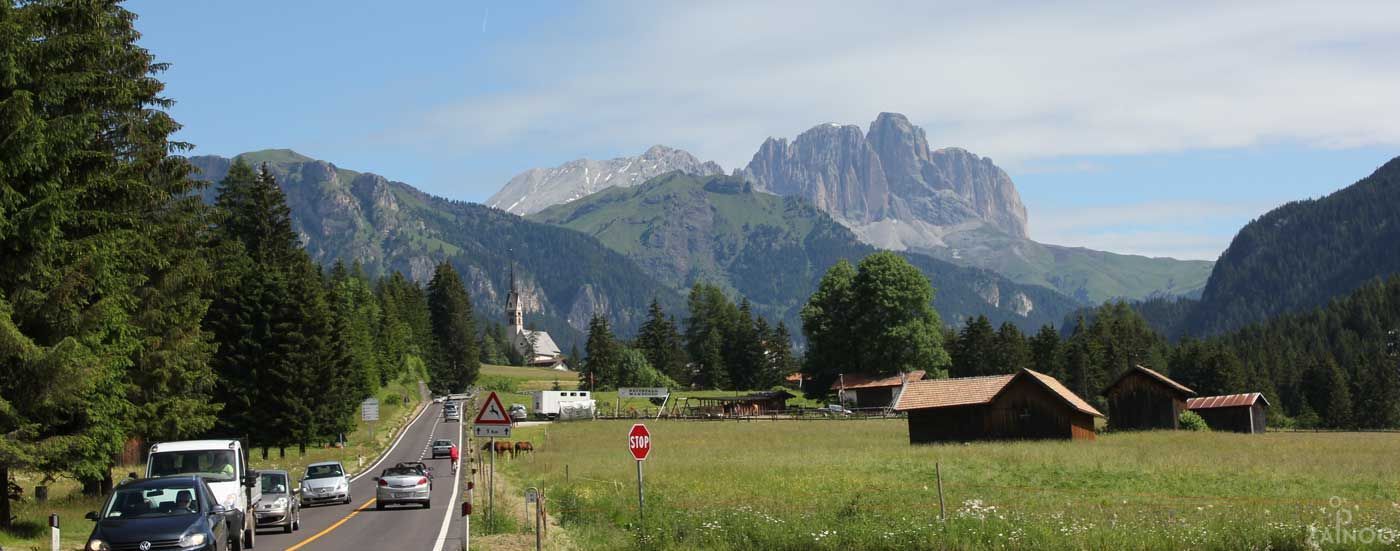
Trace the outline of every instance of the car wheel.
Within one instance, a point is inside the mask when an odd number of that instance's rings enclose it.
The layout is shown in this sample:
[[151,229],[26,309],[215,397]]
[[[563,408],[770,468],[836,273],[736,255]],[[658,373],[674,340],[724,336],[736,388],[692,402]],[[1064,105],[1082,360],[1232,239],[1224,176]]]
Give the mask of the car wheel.
[[292,526],[293,530],[300,530],[300,512],[298,508],[293,518]]
[[289,534],[294,531],[294,522],[290,521],[284,526],[283,533]]
[[251,529],[246,530],[246,542],[245,549],[251,549],[255,548],[255,530]]
[[243,551],[242,530],[240,529],[235,529],[231,525],[228,528],[228,544],[227,548],[231,551]]
[[381,511],[385,510],[385,504],[381,502],[377,502],[376,505],[376,510]]
[[431,501],[425,501],[422,506],[422,507],[426,509],[430,509],[431,507]]

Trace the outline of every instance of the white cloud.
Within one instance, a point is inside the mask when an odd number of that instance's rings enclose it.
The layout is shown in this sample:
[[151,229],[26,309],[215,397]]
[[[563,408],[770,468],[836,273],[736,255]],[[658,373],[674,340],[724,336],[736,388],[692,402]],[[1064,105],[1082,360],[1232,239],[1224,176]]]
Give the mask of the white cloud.
[[732,168],[746,163],[764,136],[790,136],[824,120],[866,125],[880,111],[901,111],[929,130],[932,145],[958,145],[1006,163],[1023,163],[1069,155],[1132,154],[1244,146],[1284,140],[1326,148],[1400,143],[1400,64],[1399,3],[1090,3],[1074,7],[1059,3],[997,4],[981,11],[966,10],[968,4],[805,2],[668,3],[608,3],[582,18],[520,34],[499,48],[491,70],[509,74],[511,89],[426,108],[419,124],[401,133],[430,146],[487,148],[548,147],[563,151],[606,150],[629,154],[656,142],[677,145]]

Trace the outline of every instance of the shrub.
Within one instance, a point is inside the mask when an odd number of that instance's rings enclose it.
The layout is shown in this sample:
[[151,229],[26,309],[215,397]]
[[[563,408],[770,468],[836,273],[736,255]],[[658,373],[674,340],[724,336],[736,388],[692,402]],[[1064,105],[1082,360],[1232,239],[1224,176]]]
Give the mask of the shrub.
[[481,377],[477,385],[485,390],[506,393],[515,393],[519,391],[520,381],[516,379],[507,377]]
[[1179,425],[1182,430],[1206,432],[1210,431],[1210,429],[1202,417],[1198,414],[1190,410],[1181,412],[1179,419]]

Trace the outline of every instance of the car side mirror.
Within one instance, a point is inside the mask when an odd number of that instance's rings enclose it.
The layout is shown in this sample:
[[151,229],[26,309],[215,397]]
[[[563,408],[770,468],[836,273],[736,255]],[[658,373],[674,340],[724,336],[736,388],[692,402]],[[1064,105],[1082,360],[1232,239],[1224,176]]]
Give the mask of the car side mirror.
[[245,475],[243,482],[244,486],[251,488],[257,485],[259,476],[257,472],[251,471]]
[[216,504],[211,507],[210,512],[211,515],[220,515],[225,514],[229,511],[226,507],[220,504]]
[[96,511],[91,511],[86,513],[84,517],[85,519],[95,521],[100,520]]

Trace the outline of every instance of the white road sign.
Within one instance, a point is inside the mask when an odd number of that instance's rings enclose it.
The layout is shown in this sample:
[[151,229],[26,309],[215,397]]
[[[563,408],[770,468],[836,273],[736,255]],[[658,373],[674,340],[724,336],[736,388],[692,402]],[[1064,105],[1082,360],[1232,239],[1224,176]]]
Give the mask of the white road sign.
[[365,400],[361,404],[361,408],[362,420],[367,421],[375,421],[379,420],[379,401],[375,398],[370,398]]
[[494,437],[499,438],[511,436],[511,431],[512,427],[509,425],[475,425],[473,429],[475,437],[487,438]]
[[664,387],[625,387],[619,389],[619,397],[624,398],[666,398],[669,394],[669,390]]

